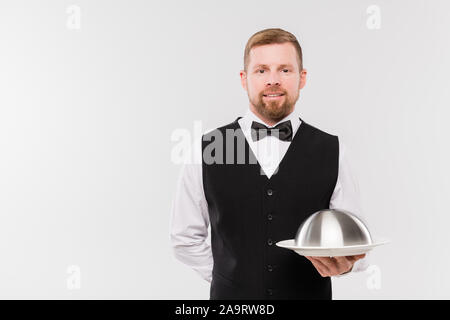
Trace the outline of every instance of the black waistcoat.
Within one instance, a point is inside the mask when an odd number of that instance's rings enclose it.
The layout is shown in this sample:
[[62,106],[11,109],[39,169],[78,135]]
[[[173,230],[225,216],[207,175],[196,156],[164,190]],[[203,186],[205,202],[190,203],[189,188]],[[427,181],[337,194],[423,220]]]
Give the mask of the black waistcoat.
[[[214,263],[209,299],[332,299],[331,279],[320,275],[310,261],[291,250],[275,246],[276,242],[288,239],[294,239],[298,228],[305,219],[316,211],[329,207],[329,203],[337,181],[339,150],[338,137],[322,131],[302,121],[291,143],[276,172],[269,178],[265,175],[245,138],[238,122],[240,116],[232,123],[214,130],[202,136],[202,160],[203,184],[209,212],[211,231],[211,244]],[[238,157],[243,155],[242,144],[245,148],[245,161]],[[216,157],[216,163],[212,163],[208,154]],[[239,138],[245,142],[239,144]]]

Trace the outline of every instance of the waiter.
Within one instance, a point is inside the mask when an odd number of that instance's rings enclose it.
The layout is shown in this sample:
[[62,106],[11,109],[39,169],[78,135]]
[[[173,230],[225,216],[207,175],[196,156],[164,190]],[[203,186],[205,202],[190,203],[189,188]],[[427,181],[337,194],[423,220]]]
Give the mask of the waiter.
[[[186,163],[182,168],[172,209],[171,226],[171,239],[175,257],[196,271],[206,280],[210,282],[210,299],[332,299],[331,277],[366,270],[368,262],[366,255],[339,257],[303,257],[292,251],[275,245],[278,241],[295,238],[297,229],[304,220],[317,211],[328,208],[345,209],[361,217],[358,188],[351,176],[344,147],[340,139],[313,126],[303,120],[295,109],[300,90],[305,86],[307,71],[303,68],[301,48],[295,36],[284,30],[276,28],[263,30],[254,34],[247,43],[244,54],[244,70],[240,71],[241,82],[249,97],[249,109],[245,115],[228,124],[204,134],[201,143],[201,161],[197,163]],[[206,240],[211,225],[211,246]]]

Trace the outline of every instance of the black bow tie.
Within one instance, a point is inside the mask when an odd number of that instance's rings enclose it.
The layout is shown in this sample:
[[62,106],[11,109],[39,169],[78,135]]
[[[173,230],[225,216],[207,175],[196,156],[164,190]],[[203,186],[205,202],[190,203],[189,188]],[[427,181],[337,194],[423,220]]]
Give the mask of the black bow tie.
[[260,140],[268,135],[277,136],[280,140],[285,141],[292,141],[292,128],[291,121],[289,120],[279,124],[272,128],[268,127],[263,124],[253,121],[251,127],[251,132],[252,140],[255,141]]

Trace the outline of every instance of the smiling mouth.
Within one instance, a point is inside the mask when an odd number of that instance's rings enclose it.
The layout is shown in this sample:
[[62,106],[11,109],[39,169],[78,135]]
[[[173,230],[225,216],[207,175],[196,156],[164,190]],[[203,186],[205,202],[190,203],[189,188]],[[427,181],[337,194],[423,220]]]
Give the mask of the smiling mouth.
[[275,99],[280,98],[285,95],[283,94],[269,94],[267,95],[263,95],[263,97],[270,99]]

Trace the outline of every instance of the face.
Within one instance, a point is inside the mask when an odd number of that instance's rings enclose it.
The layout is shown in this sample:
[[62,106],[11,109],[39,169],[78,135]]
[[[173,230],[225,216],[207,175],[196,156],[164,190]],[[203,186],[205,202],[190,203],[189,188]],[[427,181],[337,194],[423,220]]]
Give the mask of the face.
[[[267,124],[272,125],[276,123],[292,112],[298,99],[300,89],[302,89],[306,82],[306,71],[304,68],[300,73],[295,47],[290,43],[285,43],[281,44],[274,44],[264,45],[252,48],[249,55],[248,71],[241,70],[240,74],[242,87],[247,91],[251,110],[262,118]],[[272,94],[278,96],[268,96]]]

